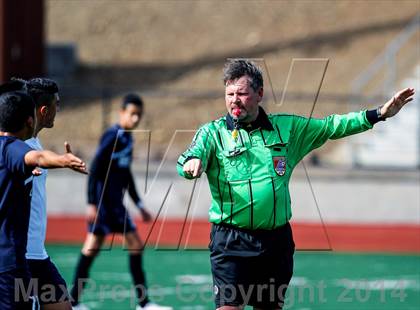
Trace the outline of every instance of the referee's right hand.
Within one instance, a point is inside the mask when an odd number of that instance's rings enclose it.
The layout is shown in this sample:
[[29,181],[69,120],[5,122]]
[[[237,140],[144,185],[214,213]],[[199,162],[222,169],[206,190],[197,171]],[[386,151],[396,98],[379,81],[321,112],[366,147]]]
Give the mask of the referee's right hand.
[[193,178],[197,178],[201,176],[202,172],[202,163],[200,159],[196,158],[191,158],[191,159],[184,163],[183,170],[186,174]]

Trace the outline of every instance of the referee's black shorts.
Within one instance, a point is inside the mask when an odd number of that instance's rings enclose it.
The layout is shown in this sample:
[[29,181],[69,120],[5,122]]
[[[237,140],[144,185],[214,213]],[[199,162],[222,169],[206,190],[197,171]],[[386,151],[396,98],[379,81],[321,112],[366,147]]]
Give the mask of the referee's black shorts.
[[284,303],[284,297],[293,272],[293,256],[295,248],[290,223],[274,230],[251,230],[241,229],[221,224],[213,224],[211,232],[210,252],[211,266],[213,278],[216,308],[223,306],[235,306],[248,305],[265,309],[280,309]]

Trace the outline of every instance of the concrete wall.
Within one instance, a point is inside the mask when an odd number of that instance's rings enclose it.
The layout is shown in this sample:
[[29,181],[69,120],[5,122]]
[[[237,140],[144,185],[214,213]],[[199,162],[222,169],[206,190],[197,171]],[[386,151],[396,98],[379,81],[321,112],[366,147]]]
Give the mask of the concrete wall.
[[[418,171],[369,171],[318,169],[308,168],[309,180],[301,166],[296,169],[290,185],[292,200],[293,220],[320,223],[322,215],[323,222],[340,223],[377,223],[420,224],[420,179]],[[172,186],[160,214],[177,218],[184,217],[187,212],[189,198],[194,182],[184,180],[178,177],[174,171],[164,170],[154,182],[152,178],[148,178],[149,191],[148,195],[144,195],[145,177],[141,172],[135,172],[138,189],[145,201],[147,207],[155,213],[159,211],[171,182]],[[50,170],[47,185],[48,197],[48,214],[64,214],[79,215],[85,213],[86,201],[86,176],[63,170]],[[190,209],[190,216],[206,218],[210,199],[207,179],[203,178],[196,186]],[[127,203],[132,211],[134,208],[127,197]]]

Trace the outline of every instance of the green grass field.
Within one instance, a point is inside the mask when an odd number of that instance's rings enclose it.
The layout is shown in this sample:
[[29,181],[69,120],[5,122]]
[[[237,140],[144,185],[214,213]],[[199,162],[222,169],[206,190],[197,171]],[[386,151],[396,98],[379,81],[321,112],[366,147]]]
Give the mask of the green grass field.
[[[285,309],[308,310],[320,309],[343,310],[349,309],[368,310],[374,309],[389,310],[399,310],[420,309],[420,255],[365,254],[301,252],[297,252],[295,256],[295,270],[292,284],[289,288]],[[214,309],[212,298],[212,284],[208,252],[204,250],[190,251],[159,251],[149,248],[145,255],[145,267],[152,299],[159,303],[173,306],[175,310]],[[117,246],[109,251],[103,251],[95,262],[91,271],[92,282],[89,282],[82,301],[93,309],[109,310],[134,309],[135,295],[131,288],[131,279],[128,270],[127,252]],[[80,247],[76,246],[48,245],[47,250],[70,286]]]

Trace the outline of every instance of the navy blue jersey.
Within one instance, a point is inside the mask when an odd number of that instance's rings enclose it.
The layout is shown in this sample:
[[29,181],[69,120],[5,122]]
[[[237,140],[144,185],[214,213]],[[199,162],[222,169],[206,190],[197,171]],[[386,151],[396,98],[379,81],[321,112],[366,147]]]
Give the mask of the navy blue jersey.
[[25,166],[24,157],[26,153],[32,150],[29,146],[22,141],[14,137],[6,136],[0,136],[0,272],[3,272],[26,266],[25,256],[30,213],[30,199],[33,178],[32,173],[33,167]]
[[88,203],[96,205],[100,212],[105,212],[117,215],[125,214],[123,199],[125,193],[127,190],[136,205],[140,200],[135,187],[134,182],[130,167],[131,166],[133,149],[133,139],[130,131],[125,131],[118,125],[114,125],[105,132],[102,137],[91,166],[88,183]]

